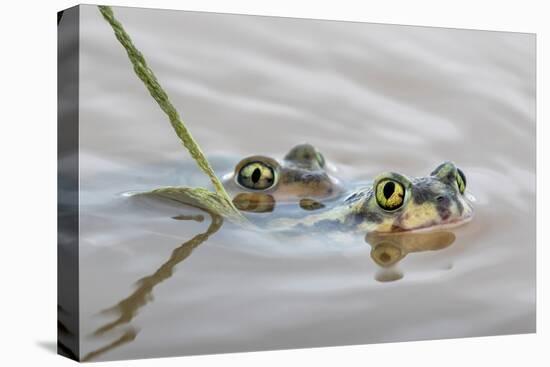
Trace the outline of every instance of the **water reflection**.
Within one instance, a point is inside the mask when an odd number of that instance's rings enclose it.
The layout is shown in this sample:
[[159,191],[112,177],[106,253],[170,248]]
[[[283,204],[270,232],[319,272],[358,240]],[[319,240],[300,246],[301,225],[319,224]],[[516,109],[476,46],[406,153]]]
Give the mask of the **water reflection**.
[[454,233],[446,231],[423,233],[400,233],[392,234],[370,233],[366,235],[365,240],[372,248],[370,254],[374,262],[381,267],[380,271],[376,274],[376,280],[383,282],[393,281],[401,279],[403,274],[396,266],[400,261],[410,253],[429,251],[437,251],[448,247],[455,241],[455,237]]
[[[172,276],[175,266],[190,256],[193,250],[199,246],[220,229],[223,223],[223,218],[219,215],[208,212],[211,218],[211,222],[206,231],[195,236],[191,239],[183,243],[173,251],[169,259],[164,263],[152,274],[141,279],[137,282],[138,288],[129,296],[123,299],[113,307],[102,312],[107,313],[115,313],[119,316],[117,319],[100,327],[94,332],[94,336],[100,336],[120,326],[129,324],[137,314],[138,310],[152,300],[152,292],[154,287]],[[127,328],[121,337],[105,346],[95,350],[89,353],[83,357],[82,361],[87,361],[96,357],[112,349],[132,341],[136,338],[138,331],[131,327]],[[180,215],[172,218],[178,220],[191,220],[202,222],[205,218],[201,215]]]
[[82,362],[89,361],[100,355],[105,353],[120,346],[128,343],[134,340],[137,335],[137,331],[132,327],[125,331],[121,337],[110,343],[87,354],[87,355],[83,357]]
[[254,193],[240,193],[233,198],[233,202],[236,207],[240,210],[248,212],[264,213],[273,211],[276,205],[276,202],[273,196],[268,194]]
[[304,198],[299,201],[299,205],[302,209],[310,211],[321,209],[325,207],[326,206],[322,203],[313,199],[308,198]]
[[[189,257],[193,250],[205,242],[208,238],[219,230],[223,223],[223,217],[206,211],[212,220],[206,231],[195,236],[174,249],[169,259],[165,262],[153,273],[141,279],[137,283],[138,287],[134,292],[111,308],[103,311],[103,313],[115,313],[118,318],[103,325],[94,331],[93,335],[97,337],[122,327],[122,335],[110,343],[89,353],[83,357],[82,361],[88,361],[113,349],[135,340],[139,331],[129,324],[136,316],[139,310],[152,300],[152,292],[155,286],[171,277],[176,266]],[[455,235],[451,232],[435,232],[433,233],[410,233],[388,234],[370,233],[365,236],[365,240],[372,248],[370,254],[374,262],[380,266],[380,270],[376,276],[376,280],[383,282],[393,281],[401,279],[404,275],[395,267],[408,253],[439,250],[449,246],[455,241]],[[200,222],[204,222],[205,216],[199,215],[179,215],[171,218],[177,220],[190,220]]]
[[[277,204],[275,199],[271,194],[257,193],[240,193],[233,198],[233,203],[239,210],[248,212],[261,213],[273,212]],[[324,204],[316,200],[309,198],[303,198],[298,202],[298,206],[302,209],[308,211],[320,210],[326,206]]]

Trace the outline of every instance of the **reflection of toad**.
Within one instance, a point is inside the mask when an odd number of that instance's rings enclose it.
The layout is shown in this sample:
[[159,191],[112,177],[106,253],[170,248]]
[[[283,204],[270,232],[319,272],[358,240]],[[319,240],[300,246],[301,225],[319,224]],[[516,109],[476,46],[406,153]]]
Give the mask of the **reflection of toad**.
[[451,232],[432,232],[430,233],[396,233],[392,234],[374,233],[369,233],[366,237],[366,242],[370,244],[372,248],[371,253],[371,257],[375,263],[384,268],[388,268],[396,264],[408,254],[412,252],[419,252],[441,250],[451,245],[455,239],[455,235]]

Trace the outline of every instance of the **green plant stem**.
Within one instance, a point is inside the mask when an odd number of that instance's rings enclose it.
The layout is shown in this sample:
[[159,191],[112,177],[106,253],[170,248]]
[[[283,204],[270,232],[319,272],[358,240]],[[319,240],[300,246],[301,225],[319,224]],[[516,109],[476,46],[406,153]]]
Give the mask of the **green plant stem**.
[[232,211],[234,217],[244,219],[242,215],[234,205],[222,184],[216,175],[204,154],[181,119],[176,109],[170,101],[168,96],[158,81],[153,72],[150,68],[141,52],[137,49],[119,21],[115,17],[111,6],[97,6],[104,18],[111,26],[116,37],[126,51],[136,74],[142,81],[152,96],[168,117],[173,128],[185,147],[196,162],[200,169],[208,175],[215,189],[216,193],[221,199],[222,205],[227,206],[225,212]]

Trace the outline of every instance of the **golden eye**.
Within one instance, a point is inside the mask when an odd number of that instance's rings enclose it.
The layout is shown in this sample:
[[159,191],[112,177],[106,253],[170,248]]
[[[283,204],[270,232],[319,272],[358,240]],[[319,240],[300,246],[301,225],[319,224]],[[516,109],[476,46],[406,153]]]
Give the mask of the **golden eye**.
[[459,190],[460,193],[463,194],[466,188],[466,178],[464,174],[461,170],[457,168],[457,172],[456,179]]
[[403,185],[397,181],[390,179],[382,179],[377,185],[375,190],[376,200],[378,204],[382,209],[389,210],[394,210],[399,208],[403,205],[405,192],[405,189]]
[[275,173],[274,169],[270,166],[262,162],[252,162],[243,166],[239,171],[237,179],[238,183],[244,187],[251,189],[258,190],[264,190],[269,188],[274,185],[275,181]]

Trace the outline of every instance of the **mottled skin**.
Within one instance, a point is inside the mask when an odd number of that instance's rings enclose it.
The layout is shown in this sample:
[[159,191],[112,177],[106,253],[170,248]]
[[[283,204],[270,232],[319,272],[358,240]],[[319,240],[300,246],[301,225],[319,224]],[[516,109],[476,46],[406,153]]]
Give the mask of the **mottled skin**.
[[[338,179],[334,177],[326,166],[324,158],[315,147],[309,144],[300,144],[291,149],[281,161],[269,157],[258,155],[245,158],[238,163],[234,171],[223,177],[223,185],[234,198],[243,193],[245,198],[261,201],[263,205],[267,205],[271,202],[276,203],[295,202],[301,199],[324,199],[338,195],[342,193],[342,187]],[[241,169],[246,165],[253,162],[260,162],[269,166],[275,171],[275,181],[272,187],[261,190],[254,190],[246,187],[238,182],[237,177]]]
[[[347,231],[389,233],[425,230],[459,225],[471,220],[473,213],[472,206],[465,189],[465,178],[451,161],[440,164],[429,176],[410,178],[397,173],[389,172],[378,175],[371,185],[357,188],[343,197],[337,204],[325,209],[322,204],[298,217],[278,218],[269,221],[269,228],[275,229],[340,230]],[[261,192],[271,194],[275,199],[273,204],[281,197],[287,200],[293,198],[325,198],[335,193],[343,193],[337,180],[330,177],[324,169],[324,158],[322,165],[312,159],[317,151],[310,145],[304,144],[291,149],[279,167],[281,174],[276,186]],[[377,198],[376,189],[378,184],[390,180],[404,189],[399,199],[400,206],[393,210],[384,209]],[[460,189],[460,178],[463,178],[464,186]],[[227,180],[235,180],[232,174]]]
[[[453,163],[446,162],[428,176],[410,179],[397,173],[384,173],[376,178],[373,185],[357,189],[350,195],[343,200],[342,204],[332,209],[295,220],[294,227],[322,227],[349,231],[370,232],[399,232],[455,226],[467,222],[472,218],[473,212],[472,206],[465,193],[460,193],[455,178],[457,171]],[[376,201],[374,188],[377,183],[386,178],[390,178],[401,182],[405,187],[404,204],[396,210],[383,210]],[[280,226],[288,226],[292,224],[286,219],[282,218],[273,221],[273,225]]]

